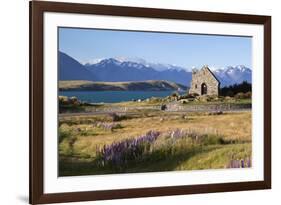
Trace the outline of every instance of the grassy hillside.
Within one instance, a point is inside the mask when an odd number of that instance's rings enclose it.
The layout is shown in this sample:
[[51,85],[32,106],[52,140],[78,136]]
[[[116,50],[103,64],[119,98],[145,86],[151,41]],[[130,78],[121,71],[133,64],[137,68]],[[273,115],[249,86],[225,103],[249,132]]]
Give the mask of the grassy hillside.
[[160,91],[177,90],[181,89],[186,91],[187,87],[173,82],[161,80],[142,81],[122,82],[104,82],[84,81],[76,80],[74,81],[59,81],[59,90],[63,91],[70,90],[83,90],[104,91],[108,90],[113,91],[125,91],[129,90],[132,91],[136,90],[143,91]]

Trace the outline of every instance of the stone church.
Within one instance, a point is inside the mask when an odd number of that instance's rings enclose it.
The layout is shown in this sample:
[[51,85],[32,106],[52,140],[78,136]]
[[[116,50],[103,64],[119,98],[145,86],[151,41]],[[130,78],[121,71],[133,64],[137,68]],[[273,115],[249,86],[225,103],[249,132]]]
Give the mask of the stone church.
[[202,69],[198,70],[193,70],[192,73],[192,78],[189,94],[208,95],[212,95],[219,96],[220,82],[208,67],[209,66],[204,66]]

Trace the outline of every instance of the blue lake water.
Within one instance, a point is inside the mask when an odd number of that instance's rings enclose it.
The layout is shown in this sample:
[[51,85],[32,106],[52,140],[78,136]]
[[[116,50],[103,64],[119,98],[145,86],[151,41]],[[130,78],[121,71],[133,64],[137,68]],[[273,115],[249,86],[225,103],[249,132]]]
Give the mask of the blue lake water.
[[165,97],[170,95],[175,91],[59,91],[59,95],[71,97],[74,96],[78,98],[80,100],[84,102],[93,103],[103,103],[101,102],[108,103],[112,103],[128,101],[136,100],[140,99],[142,100],[153,97]]

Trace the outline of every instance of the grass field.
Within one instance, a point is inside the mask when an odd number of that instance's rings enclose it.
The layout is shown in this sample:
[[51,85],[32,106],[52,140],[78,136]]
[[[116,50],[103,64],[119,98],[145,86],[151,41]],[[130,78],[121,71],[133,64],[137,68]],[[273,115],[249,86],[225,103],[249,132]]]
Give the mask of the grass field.
[[132,113],[122,114],[122,116],[111,114],[90,115],[82,116],[59,116],[59,176],[85,175],[142,172],[208,169],[217,169],[229,167],[232,160],[246,160],[251,158],[251,111],[222,113],[218,115],[211,115],[208,113],[187,113],[143,110],[139,110]]

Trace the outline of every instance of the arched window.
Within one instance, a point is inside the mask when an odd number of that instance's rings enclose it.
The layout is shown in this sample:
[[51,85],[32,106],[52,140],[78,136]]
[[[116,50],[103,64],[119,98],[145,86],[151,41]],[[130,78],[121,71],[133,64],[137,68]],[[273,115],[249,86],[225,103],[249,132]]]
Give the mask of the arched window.
[[197,84],[195,84],[195,89],[197,89]]
[[202,83],[201,88],[201,95],[206,95],[207,93],[207,85],[204,83]]

